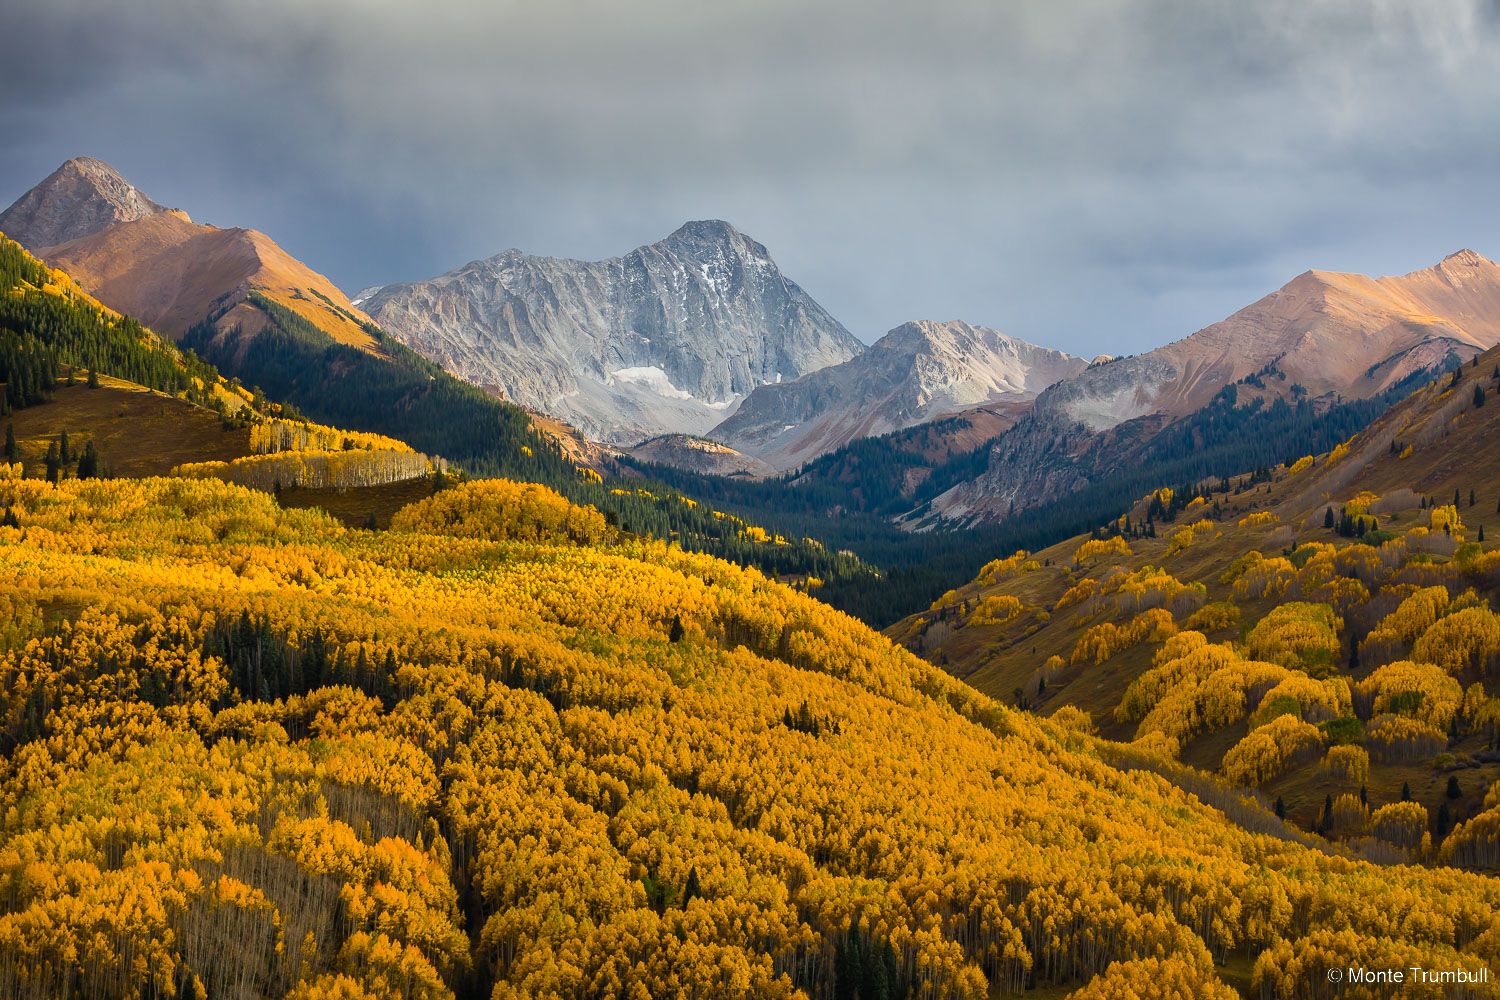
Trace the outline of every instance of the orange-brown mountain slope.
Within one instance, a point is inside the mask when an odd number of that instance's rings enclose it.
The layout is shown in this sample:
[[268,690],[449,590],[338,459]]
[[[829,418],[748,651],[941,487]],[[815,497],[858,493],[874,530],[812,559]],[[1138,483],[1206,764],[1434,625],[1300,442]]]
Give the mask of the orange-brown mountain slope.
[[70,273],[79,284],[109,306],[135,316],[153,328],[175,339],[211,315],[217,316],[216,325],[222,330],[238,324],[245,333],[256,333],[267,323],[264,314],[247,298],[252,290],[298,314],[340,342],[374,351],[376,341],[360,325],[370,319],[354,307],[332,282],[291,256],[262,232],[238,228],[224,229],[192,223],[182,214],[168,212],[110,226],[102,231],[40,251],[43,260]]
[[1207,407],[1226,386],[1248,378],[1239,393],[1240,406],[1275,399],[1312,398],[1320,407],[1343,400],[1372,398],[1411,375],[1468,360],[1500,342],[1500,266],[1471,250],[1462,250],[1432,267],[1395,278],[1309,271],[1239,312],[1186,338],[1141,355],[1114,359],[1057,383],[1042,393],[1029,413],[997,443],[985,474],[948,492],[934,504],[944,517],[989,520],[1102,478],[1141,459],[1141,450],[1164,425]]
[[1449,256],[1435,266],[1397,277],[1370,278],[1364,275],[1311,270],[1250,306],[1188,338],[1153,352],[1171,360],[1182,374],[1159,389],[1152,410],[1180,415],[1200,407],[1225,384],[1253,373],[1273,358],[1277,369],[1315,396],[1328,391],[1358,397],[1371,396],[1415,371],[1440,364],[1452,349],[1465,359],[1500,342],[1500,265],[1467,248]]

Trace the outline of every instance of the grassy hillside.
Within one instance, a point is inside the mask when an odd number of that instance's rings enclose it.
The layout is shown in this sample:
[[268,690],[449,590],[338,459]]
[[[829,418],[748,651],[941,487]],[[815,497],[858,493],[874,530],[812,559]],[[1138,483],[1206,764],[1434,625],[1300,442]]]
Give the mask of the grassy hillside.
[[1493,351],[1451,376],[1429,383],[1334,452],[1219,482],[1152,494],[1106,531],[990,563],[977,579],[887,630],[897,640],[992,695],[1047,715],[1086,720],[1102,735],[1257,789],[1299,826],[1339,840],[1380,839],[1416,859],[1496,866],[1500,802],[1491,790],[1500,768],[1500,624],[1490,607],[1500,594],[1500,456],[1489,442],[1500,440],[1500,354]]
[[42,477],[47,448],[67,432],[73,449],[81,449],[92,440],[108,470],[118,476],[140,477],[166,474],[181,463],[211,460],[228,461],[251,454],[249,425],[224,422],[219,414],[204,407],[104,374],[97,389],[88,387],[81,375],[71,387],[64,381],[55,388],[50,402],[17,410],[4,420],[13,427],[26,475]]
[[1028,992],[1078,997],[1320,997],[1328,965],[1493,967],[1500,958],[1500,882],[1456,871],[1379,865],[1288,830],[1252,803],[1202,787],[1203,800],[1074,728],[1004,708],[843,615],[752,570],[617,535],[602,518],[538,487],[487,481],[450,489],[403,510],[384,533],[350,530],[320,513],[280,509],[268,495],[219,482],[154,479],[81,482],[0,481],[0,497],[19,525],[0,528],[0,608],[4,608],[0,716],[0,993],[6,996],[531,997],[978,997]]

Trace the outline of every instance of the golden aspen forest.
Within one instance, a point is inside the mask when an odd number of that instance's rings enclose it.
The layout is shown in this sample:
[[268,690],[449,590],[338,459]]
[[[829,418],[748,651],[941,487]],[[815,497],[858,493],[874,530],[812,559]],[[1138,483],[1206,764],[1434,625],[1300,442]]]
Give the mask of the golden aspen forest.
[[1500,383],[1500,360],[1494,350],[1420,389],[1365,431],[1326,454],[1222,481],[1156,491],[1089,538],[994,560],[970,583],[887,631],[905,645],[999,699],[1114,741],[1118,752],[1166,775],[1185,768],[1216,784],[1220,796],[1250,788],[1264,806],[1324,847],[1376,861],[1495,872],[1500,853],[1500,621],[1491,604],[1500,594],[1500,548],[1485,539],[1484,522],[1500,523],[1500,467],[1495,462],[1500,410],[1484,402]]
[[[262,413],[223,416],[248,437],[242,457],[176,465],[170,477],[111,478],[0,467],[0,997],[345,1000],[471,998],[938,1000],[1024,995],[1078,1000],[1494,996],[1492,982],[1332,982],[1331,969],[1489,970],[1500,964],[1500,622],[1490,606],[1500,580],[1500,552],[1481,538],[1485,506],[1500,498],[1455,449],[1499,434],[1475,387],[1500,381],[1494,353],[1429,386],[1335,451],[1218,483],[1161,487],[1114,523],[1041,552],[1001,553],[971,582],[882,634],[816,600],[815,578],[786,581],[632,532],[538,484],[440,476],[378,530],[278,502],[279,485],[377,486],[444,468],[399,441]],[[163,397],[209,406],[204,390],[157,357]]]
[[1078,997],[1146,996],[1321,995],[1308,970],[1336,962],[1486,966],[1500,954],[1500,882],[1449,867],[1377,864],[1343,847],[1293,835],[1248,801],[1221,809],[1065,720],[1051,723],[995,702],[813,599],[748,571],[657,543],[613,537],[601,518],[540,488],[489,480],[455,487],[405,509],[388,532],[352,530],[317,512],[281,510],[267,494],[212,480],[10,481],[0,487],[20,526],[0,528],[4,610],[3,993],[8,996],[548,997],[975,996],[1059,987]]

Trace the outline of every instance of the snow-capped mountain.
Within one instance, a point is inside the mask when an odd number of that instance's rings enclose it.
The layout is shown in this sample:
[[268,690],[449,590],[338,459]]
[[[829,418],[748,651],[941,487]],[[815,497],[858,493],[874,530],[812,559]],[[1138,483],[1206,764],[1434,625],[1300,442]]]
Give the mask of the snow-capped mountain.
[[764,246],[719,220],[688,223],[665,239],[617,258],[591,262],[527,255],[513,249],[429,280],[365,289],[354,301],[402,342],[471,382],[500,390],[509,399],[565,419],[596,440],[628,445],[665,432],[702,433],[717,424],[759,385],[790,379],[855,357],[863,346],[796,284],[781,274]]

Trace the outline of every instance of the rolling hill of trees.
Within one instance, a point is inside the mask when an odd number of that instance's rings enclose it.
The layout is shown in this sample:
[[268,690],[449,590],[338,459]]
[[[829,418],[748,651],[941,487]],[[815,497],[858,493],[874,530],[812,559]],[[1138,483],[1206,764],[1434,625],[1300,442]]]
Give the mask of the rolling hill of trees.
[[[1324,996],[1327,967],[1479,969],[1500,960],[1500,882],[1450,868],[1381,864],[1377,854],[1294,831],[1255,801],[1175,771],[1148,750],[1099,741],[1079,716],[1044,721],[993,701],[829,607],[753,570],[617,532],[604,517],[540,486],[492,480],[459,485],[406,508],[383,533],[349,529],[319,512],[282,510],[270,495],[217,481],[0,481],[0,812],[0,996],[224,996],[313,998],[600,997],[966,998],[1042,991],[1079,1000],[1132,996]],[[1342,996],[1384,996],[1355,983]],[[1380,828],[1405,829],[1399,808]]]

